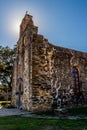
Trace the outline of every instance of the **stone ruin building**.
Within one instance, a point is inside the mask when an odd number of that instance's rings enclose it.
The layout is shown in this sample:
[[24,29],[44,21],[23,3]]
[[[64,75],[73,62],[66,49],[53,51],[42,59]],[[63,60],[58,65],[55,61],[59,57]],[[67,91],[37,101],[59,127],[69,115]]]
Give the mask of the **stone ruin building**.
[[12,92],[12,105],[18,108],[21,108],[25,110],[32,111],[43,111],[50,110],[53,108],[60,107],[66,105],[70,106],[73,104],[80,104],[87,103],[86,101],[87,97],[87,53],[85,53],[65,48],[53,45],[45,38],[42,35],[38,34],[38,27],[34,25],[31,15],[26,14],[24,17],[20,26],[20,34],[19,39],[17,43],[17,48],[14,61],[13,78],[13,82],[12,87],[13,85]]

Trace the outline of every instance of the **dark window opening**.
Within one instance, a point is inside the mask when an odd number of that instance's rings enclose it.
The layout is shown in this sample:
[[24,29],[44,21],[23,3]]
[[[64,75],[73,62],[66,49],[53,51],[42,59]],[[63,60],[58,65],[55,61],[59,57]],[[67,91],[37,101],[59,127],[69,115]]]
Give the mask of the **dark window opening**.
[[80,87],[79,76],[79,72],[77,67],[75,66],[73,66],[72,71],[73,83],[73,89],[74,93],[76,93],[80,92]]

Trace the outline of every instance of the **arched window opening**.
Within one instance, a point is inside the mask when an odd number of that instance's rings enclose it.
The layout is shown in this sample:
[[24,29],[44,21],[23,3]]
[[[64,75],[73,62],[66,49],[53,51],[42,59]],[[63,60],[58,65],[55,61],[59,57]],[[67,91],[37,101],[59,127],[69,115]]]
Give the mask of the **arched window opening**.
[[80,87],[79,74],[78,68],[75,66],[73,66],[72,71],[73,83],[73,89],[74,93],[76,93],[80,92]]
[[23,89],[23,82],[22,78],[19,78],[18,81],[17,85],[18,84],[16,91],[16,95],[17,94],[21,95],[20,94],[22,95],[24,90]]

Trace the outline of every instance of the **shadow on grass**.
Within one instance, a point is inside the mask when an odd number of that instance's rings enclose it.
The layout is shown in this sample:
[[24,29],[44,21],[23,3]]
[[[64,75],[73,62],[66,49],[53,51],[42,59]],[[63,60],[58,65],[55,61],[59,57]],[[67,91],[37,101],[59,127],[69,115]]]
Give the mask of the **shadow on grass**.
[[58,114],[54,112],[56,111],[54,110],[50,111],[40,112],[32,113],[34,114],[44,116],[54,116],[52,117],[57,116],[62,114],[64,116],[81,116],[79,115],[83,116],[87,116],[87,107],[74,107],[72,108],[66,108],[67,112],[67,113],[64,114],[60,112]]
[[74,108],[69,108],[67,109],[69,114],[75,116],[84,115],[82,116],[87,116],[87,107],[76,107]]

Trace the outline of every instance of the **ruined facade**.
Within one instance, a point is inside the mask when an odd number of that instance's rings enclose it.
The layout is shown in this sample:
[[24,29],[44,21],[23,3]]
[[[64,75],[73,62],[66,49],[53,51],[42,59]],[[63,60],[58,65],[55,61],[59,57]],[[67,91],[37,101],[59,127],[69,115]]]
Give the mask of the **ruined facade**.
[[38,27],[34,26],[33,19],[32,21],[32,16],[26,14],[22,21],[21,25],[20,26],[20,35],[19,39],[17,43],[17,50],[15,56],[14,65],[13,76],[12,101],[12,105],[16,107],[31,111],[43,111],[52,109],[53,105],[57,107],[63,105],[71,105],[72,101],[72,100],[78,102],[78,103],[82,101],[86,102],[87,88],[87,53],[83,53],[81,52],[52,45],[43,36],[38,34]]

